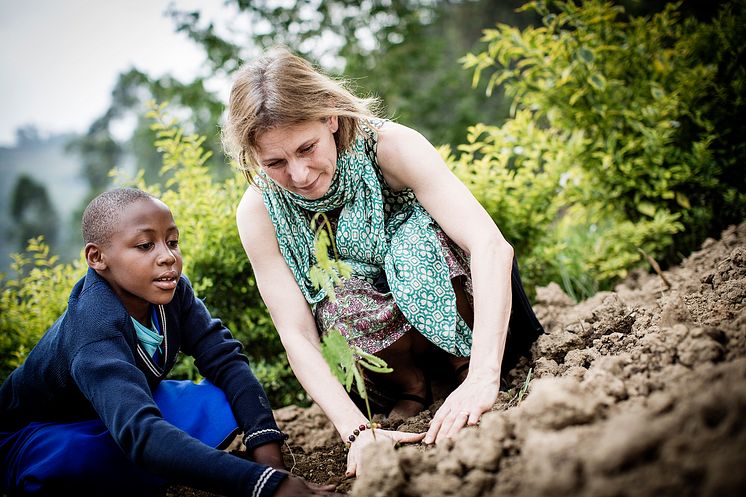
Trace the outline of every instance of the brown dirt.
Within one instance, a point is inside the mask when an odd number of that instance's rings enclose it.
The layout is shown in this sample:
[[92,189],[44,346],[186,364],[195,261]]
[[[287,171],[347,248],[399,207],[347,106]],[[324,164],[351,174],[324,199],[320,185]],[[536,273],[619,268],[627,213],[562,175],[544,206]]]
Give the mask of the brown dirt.
[[[478,496],[714,496],[746,495],[746,304],[746,223],[724,231],[720,241],[709,239],[681,265],[663,273],[671,288],[655,273],[636,272],[612,292],[604,292],[576,305],[555,284],[539,289],[535,309],[547,332],[533,347],[533,360],[523,360],[510,374],[511,389],[500,394],[493,411],[484,415],[479,427],[465,430],[454,439],[436,447],[410,446],[395,448],[382,443],[369,449],[364,473],[356,479],[344,479],[345,450],[320,409],[289,407],[276,411],[279,426],[289,434],[296,473],[316,483],[335,483],[339,490],[357,497]],[[407,431],[424,431],[431,414],[427,411],[397,427]],[[532,373],[527,395],[519,401],[518,393],[531,367]],[[209,496],[174,487],[169,496]]]

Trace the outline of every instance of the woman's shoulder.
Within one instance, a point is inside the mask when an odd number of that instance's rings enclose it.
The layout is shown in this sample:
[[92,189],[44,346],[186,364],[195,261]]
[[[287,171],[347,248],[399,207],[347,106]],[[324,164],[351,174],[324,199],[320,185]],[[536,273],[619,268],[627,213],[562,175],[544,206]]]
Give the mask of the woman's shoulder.
[[236,209],[236,218],[240,225],[241,219],[247,216],[252,218],[267,212],[266,209],[261,191],[256,185],[249,185],[249,186],[244,193]]
[[274,227],[270,218],[261,192],[257,186],[250,185],[245,192],[236,209],[236,221],[240,237],[245,247],[261,245],[260,241],[264,241],[274,238]]
[[418,132],[414,129],[401,124],[390,121],[386,121],[384,125],[378,128],[377,132],[378,136],[378,151],[379,159],[387,159],[396,160],[400,158],[403,153],[415,148],[423,146],[430,143]]
[[424,136],[414,129],[388,120],[378,131],[377,154],[378,164],[386,180],[393,189],[397,190],[412,187],[406,179],[406,170],[418,162],[413,160],[422,151],[431,146]]

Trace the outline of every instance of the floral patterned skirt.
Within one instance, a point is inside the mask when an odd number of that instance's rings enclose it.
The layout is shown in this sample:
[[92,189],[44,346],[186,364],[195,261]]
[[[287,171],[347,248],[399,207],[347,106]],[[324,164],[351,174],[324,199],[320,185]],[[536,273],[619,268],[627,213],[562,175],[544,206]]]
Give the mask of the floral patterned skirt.
[[[390,291],[379,291],[380,285],[375,285],[363,279],[351,277],[335,290],[337,302],[332,304],[327,298],[318,303],[315,310],[316,322],[321,334],[332,328],[337,328],[347,339],[350,344],[357,346],[368,353],[374,354],[388,347],[413,328],[398,308]],[[468,258],[458,246],[448,238],[442,230],[438,230],[438,236],[449,271],[451,280],[462,277],[464,290],[472,305],[473,301],[472,297],[473,293]]]

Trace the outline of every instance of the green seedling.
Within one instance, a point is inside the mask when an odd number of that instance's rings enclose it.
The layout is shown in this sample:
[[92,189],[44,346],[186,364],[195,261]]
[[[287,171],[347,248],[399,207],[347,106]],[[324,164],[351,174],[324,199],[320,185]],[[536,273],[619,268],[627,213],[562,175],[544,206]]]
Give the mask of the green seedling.
[[532,368],[530,368],[527,374],[527,376],[518,394],[518,403],[520,403],[523,399],[527,393],[528,391],[529,384],[532,378]]
[[[388,373],[393,371],[383,359],[368,353],[356,346],[351,345],[338,329],[332,327],[324,333],[321,345],[322,355],[334,375],[349,393],[354,384],[359,395],[365,402],[368,418],[375,439],[375,426],[373,422],[365,383],[363,369],[378,373]],[[317,262],[309,269],[309,276],[313,285],[319,289],[324,289],[329,300],[336,303],[335,287],[352,274],[351,266],[340,259],[338,255],[330,222],[324,213],[316,213],[312,219],[311,228],[314,232],[314,250]],[[334,257],[329,257],[330,249]]]
[[[334,288],[351,275],[352,271],[351,266],[340,259],[338,255],[330,222],[325,213],[316,213],[312,219],[311,228],[314,233],[314,252],[317,262],[309,269],[309,277],[314,287],[325,290],[327,296],[331,302],[337,302]],[[328,257],[330,247],[333,254],[333,258]]]
[[532,376],[533,369],[531,367],[528,371],[526,378],[518,392],[511,398],[506,407],[509,408],[519,404],[527,394],[529,386]]

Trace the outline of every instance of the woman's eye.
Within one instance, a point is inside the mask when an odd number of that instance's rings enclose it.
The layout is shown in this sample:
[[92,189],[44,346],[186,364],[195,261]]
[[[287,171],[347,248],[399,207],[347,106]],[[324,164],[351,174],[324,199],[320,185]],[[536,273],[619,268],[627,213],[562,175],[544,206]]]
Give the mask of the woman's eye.
[[300,150],[302,154],[307,154],[311,152],[315,149],[316,144],[314,143]]
[[276,168],[280,166],[282,163],[282,161],[275,161],[265,164],[264,163],[264,167],[272,169],[272,168]]

